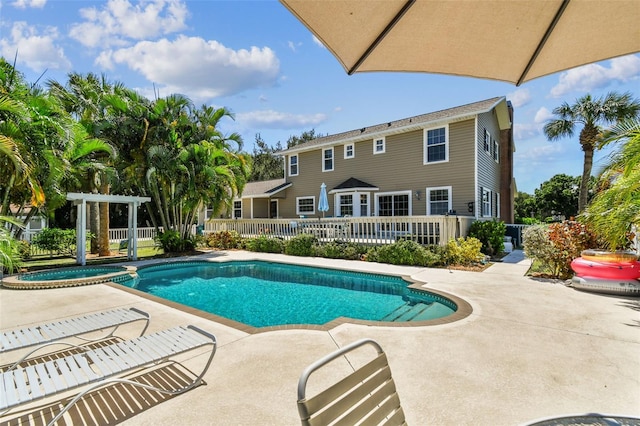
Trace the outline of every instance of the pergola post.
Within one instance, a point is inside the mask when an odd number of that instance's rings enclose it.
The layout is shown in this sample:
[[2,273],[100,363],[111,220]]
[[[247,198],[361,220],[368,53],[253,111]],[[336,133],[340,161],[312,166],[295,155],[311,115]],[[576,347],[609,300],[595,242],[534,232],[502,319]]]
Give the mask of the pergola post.
[[77,250],[76,263],[83,266],[86,265],[86,200],[76,200],[77,207],[76,230],[76,248]]

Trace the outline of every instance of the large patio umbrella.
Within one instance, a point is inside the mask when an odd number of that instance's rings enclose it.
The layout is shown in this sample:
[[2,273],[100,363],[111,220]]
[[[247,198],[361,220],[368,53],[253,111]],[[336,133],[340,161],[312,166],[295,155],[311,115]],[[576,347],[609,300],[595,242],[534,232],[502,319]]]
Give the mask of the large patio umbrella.
[[326,188],[326,184],[323,182],[321,185],[318,206],[318,210],[322,212],[324,218],[325,211],[326,213],[329,209],[328,198]]
[[424,72],[468,76],[505,81],[518,85],[529,80],[578,66],[640,51],[640,0],[355,0],[280,0],[336,57],[348,73],[375,71]]

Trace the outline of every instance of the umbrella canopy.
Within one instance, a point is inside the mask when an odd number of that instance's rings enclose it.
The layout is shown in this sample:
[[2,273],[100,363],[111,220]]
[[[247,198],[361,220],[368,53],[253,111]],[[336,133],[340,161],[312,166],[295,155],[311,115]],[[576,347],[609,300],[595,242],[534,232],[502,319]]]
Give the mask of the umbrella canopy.
[[322,212],[324,218],[324,213],[328,211],[329,209],[328,199],[325,182],[324,184],[324,181],[321,185],[318,206],[318,210]]
[[529,80],[578,66],[640,51],[640,3],[636,0],[393,0],[373,1],[369,0],[280,0],[336,57],[348,73],[375,71],[424,72],[468,76],[505,81],[518,85]]

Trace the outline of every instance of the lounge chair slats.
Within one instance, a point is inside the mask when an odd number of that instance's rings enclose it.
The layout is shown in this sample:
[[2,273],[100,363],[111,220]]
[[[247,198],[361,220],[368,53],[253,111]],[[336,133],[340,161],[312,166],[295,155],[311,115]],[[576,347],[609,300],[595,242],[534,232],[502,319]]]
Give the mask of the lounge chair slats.
[[27,327],[20,329],[4,331],[0,332],[0,353],[18,349],[50,343],[73,336],[80,337],[85,334],[112,328],[115,329],[107,337],[111,336],[119,326],[137,321],[144,321],[145,325],[141,334],[145,332],[149,319],[149,314],[134,308],[119,308],[113,310],[90,314],[78,317],[61,320],[36,326]]
[[[405,418],[391,373],[386,355],[380,346],[374,340],[364,339],[346,346],[324,357],[307,367],[300,377],[298,384],[298,409],[302,425],[317,426],[323,425],[348,426],[356,424],[387,425],[406,425]],[[346,376],[342,375],[342,379],[311,397],[306,398],[306,386],[311,374],[335,360],[365,345],[371,345],[376,349],[377,355],[370,361]]]
[[[216,338],[194,326],[175,328],[75,354],[58,359],[25,367],[18,367],[1,373],[0,413],[22,404],[94,383],[89,390],[112,381],[127,381],[117,377],[166,360],[171,356],[211,345],[212,349],[208,362],[200,375],[189,385],[183,389],[173,390],[155,389],[162,392],[175,394],[183,392],[199,384],[210,364],[216,349]],[[70,407],[84,392],[70,402]]]

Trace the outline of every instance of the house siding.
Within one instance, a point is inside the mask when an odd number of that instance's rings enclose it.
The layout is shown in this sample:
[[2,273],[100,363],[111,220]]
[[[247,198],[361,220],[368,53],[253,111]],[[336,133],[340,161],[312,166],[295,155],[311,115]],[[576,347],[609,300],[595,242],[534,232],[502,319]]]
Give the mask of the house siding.
[[[475,204],[478,217],[482,217],[482,188],[487,189],[491,191],[492,195],[491,205],[492,209],[491,217],[499,217],[496,204],[496,194],[500,193],[500,164],[495,161],[493,157],[493,146],[491,143],[489,153],[485,152],[484,147],[484,137],[485,129],[490,133],[492,140],[498,140],[500,153],[503,148],[501,139],[501,133],[493,112],[479,114],[477,122],[478,123],[477,134],[478,185],[476,189],[476,200]],[[505,196],[501,195],[501,201]]]
[[[371,215],[375,206],[375,193],[411,191],[412,215],[425,215],[427,211],[426,188],[448,186],[452,187],[452,207],[459,215],[469,215],[466,204],[473,199],[474,152],[472,148],[474,136],[474,119],[448,124],[449,161],[435,164],[424,164],[424,130],[417,130],[401,134],[386,136],[386,151],[381,154],[373,154],[373,139],[354,142],[355,158],[344,159],[344,144],[335,145],[334,170],[329,172],[322,172],[322,149],[298,153],[299,159],[299,175],[287,178],[294,185],[287,190],[287,199],[293,201],[281,203],[281,216],[292,217],[296,215],[295,197],[314,196],[317,204],[321,182],[325,183],[329,191],[349,178],[353,177],[378,187],[379,191],[372,191],[369,206]],[[333,195],[329,194],[330,211],[326,215],[333,216],[335,203]],[[422,193],[419,201],[415,195],[416,189]]]

